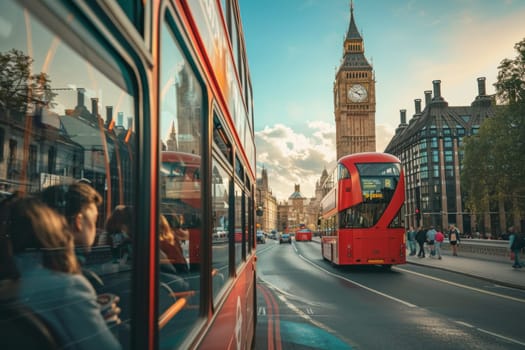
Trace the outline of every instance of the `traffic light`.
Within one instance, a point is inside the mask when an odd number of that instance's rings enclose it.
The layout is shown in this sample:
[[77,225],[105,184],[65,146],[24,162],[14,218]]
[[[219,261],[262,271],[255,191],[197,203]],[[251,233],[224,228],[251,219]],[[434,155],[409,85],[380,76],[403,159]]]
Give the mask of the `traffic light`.
[[421,216],[420,209],[418,208],[415,209],[416,216],[416,220],[418,220],[418,222],[421,218]]

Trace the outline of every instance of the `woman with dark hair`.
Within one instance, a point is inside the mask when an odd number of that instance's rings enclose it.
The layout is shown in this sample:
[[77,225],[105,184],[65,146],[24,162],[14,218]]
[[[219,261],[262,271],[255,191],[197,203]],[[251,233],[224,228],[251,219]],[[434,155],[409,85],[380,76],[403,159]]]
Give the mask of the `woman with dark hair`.
[[2,257],[10,268],[1,270],[0,280],[8,280],[12,283],[3,285],[0,296],[5,292],[13,303],[22,303],[43,318],[58,337],[62,348],[69,349],[119,349],[120,345],[109,329],[102,315],[94,289],[83,276],[74,252],[74,239],[63,217],[36,198],[26,197],[19,197],[6,200],[0,204],[0,221],[1,251],[8,254]]

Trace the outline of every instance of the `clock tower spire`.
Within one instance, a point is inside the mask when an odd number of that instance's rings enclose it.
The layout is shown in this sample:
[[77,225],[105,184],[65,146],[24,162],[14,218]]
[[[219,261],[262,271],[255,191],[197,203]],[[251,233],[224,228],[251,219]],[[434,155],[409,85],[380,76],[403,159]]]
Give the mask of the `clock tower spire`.
[[350,22],[343,45],[343,57],[340,65],[337,70],[334,85],[334,109],[336,128],[337,159],[347,154],[376,151],[375,138],[375,112],[376,108],[375,91],[375,79],[373,68],[367,60],[364,54],[364,42],[355,22],[353,0],[350,4]]

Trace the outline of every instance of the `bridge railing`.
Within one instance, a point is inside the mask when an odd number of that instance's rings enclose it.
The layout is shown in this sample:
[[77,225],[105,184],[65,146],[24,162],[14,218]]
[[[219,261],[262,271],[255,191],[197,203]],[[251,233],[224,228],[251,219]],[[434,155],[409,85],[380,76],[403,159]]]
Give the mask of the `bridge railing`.
[[[510,257],[509,242],[505,240],[470,239],[462,239],[459,244],[458,249],[458,254],[462,254],[470,256],[478,256],[483,258],[501,261],[510,261]],[[451,247],[447,239],[442,243],[442,250],[451,250]],[[524,257],[523,250],[522,250],[520,257]]]

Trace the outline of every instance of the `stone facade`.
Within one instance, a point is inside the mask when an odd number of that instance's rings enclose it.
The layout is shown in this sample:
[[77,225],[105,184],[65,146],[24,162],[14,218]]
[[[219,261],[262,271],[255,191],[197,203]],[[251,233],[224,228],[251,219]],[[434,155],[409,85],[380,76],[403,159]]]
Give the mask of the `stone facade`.
[[336,73],[333,90],[334,96],[334,109],[336,129],[336,139],[337,159],[348,154],[363,152],[376,152],[375,129],[376,97],[375,92],[375,77],[373,69],[364,54],[364,43],[355,23],[352,5],[351,9],[350,22],[344,44],[344,49],[342,61]]

